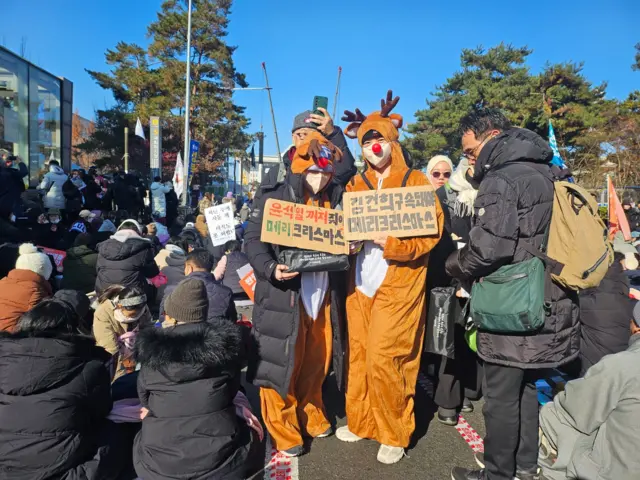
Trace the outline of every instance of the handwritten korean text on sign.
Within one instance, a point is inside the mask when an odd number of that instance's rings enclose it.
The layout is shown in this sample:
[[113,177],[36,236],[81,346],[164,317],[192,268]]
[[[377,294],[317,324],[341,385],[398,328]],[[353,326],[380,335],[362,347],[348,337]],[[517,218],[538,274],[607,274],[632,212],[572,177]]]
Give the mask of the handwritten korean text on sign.
[[210,207],[205,210],[205,215],[208,228],[214,246],[224,245],[227,241],[236,240],[235,229],[235,224],[232,206],[229,202],[223,204]]
[[266,203],[263,218],[261,237],[262,242],[336,254],[348,254],[348,245],[344,237],[344,219],[343,212],[335,210],[269,199]]
[[395,188],[374,191],[344,193],[345,219],[345,236],[347,240],[370,240],[381,234],[385,234],[398,238],[429,235],[434,235],[438,233],[436,217],[435,198],[435,192],[431,186]]

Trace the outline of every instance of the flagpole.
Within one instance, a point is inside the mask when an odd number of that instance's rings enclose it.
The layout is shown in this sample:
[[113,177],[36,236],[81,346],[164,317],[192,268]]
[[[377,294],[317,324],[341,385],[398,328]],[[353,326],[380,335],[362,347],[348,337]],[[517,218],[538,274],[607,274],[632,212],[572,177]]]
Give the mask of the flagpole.
[[266,62],[262,62],[262,67],[264,72],[265,80],[266,87],[264,88],[267,90],[270,107],[273,125],[277,151],[278,155],[279,161],[282,162],[282,155],[280,149],[277,129],[275,115],[271,95],[271,89],[269,85],[268,77],[266,67]]
[[192,12],[192,0],[188,0],[188,24],[187,41],[186,64],[186,89],[185,112],[185,123],[184,146],[183,171],[183,180],[182,205],[187,207],[188,193],[188,178],[189,172],[184,173],[184,165],[187,164],[189,156],[189,140],[190,134],[189,129],[190,107],[190,77],[191,63],[190,59],[191,51],[191,34]]
[[128,134],[129,130],[127,126],[124,129],[124,151],[125,149],[124,158],[124,167],[125,173],[128,173],[129,169],[129,164],[128,143]]

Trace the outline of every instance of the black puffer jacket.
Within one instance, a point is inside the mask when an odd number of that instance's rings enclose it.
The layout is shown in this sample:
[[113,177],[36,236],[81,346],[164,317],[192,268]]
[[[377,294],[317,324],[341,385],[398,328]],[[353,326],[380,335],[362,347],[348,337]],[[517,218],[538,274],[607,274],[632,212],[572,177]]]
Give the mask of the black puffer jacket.
[[136,359],[142,364],[138,378],[138,391],[141,403],[149,410],[134,444],[134,464],[137,474],[145,480],[184,479],[215,480],[247,478],[251,461],[251,435],[248,425],[236,414],[233,401],[240,387],[242,343],[239,327],[228,322],[220,322],[215,325],[202,323],[181,325],[165,329],[152,328],[141,331],[137,338],[135,349]]
[[98,294],[111,285],[117,284],[127,286],[137,286],[148,291],[149,287],[147,280],[159,275],[159,269],[155,261],[155,253],[152,243],[147,239],[143,238],[130,230],[121,230],[115,234],[108,240],[98,245],[97,277],[95,289]]
[[93,339],[77,335],[57,335],[17,333],[13,334],[2,332],[0,336],[0,478],[10,480],[103,480],[116,478],[122,468],[117,459],[109,458],[113,453],[108,446],[98,453],[99,434],[112,407],[109,375],[104,365],[111,357],[104,349],[96,347]]
[[[251,358],[247,376],[255,385],[275,389],[284,398],[287,394],[294,366],[295,346],[299,328],[300,300],[300,276],[285,282],[277,282],[273,276],[280,250],[279,246],[263,243],[260,239],[264,204],[269,198],[298,203],[303,196],[302,184],[300,175],[288,174],[283,184],[278,184],[276,188],[263,191],[250,216],[245,237],[246,251],[257,278],[253,316],[253,335],[259,347],[259,357]],[[333,340],[333,367],[339,388],[343,387],[343,376],[346,327],[345,326],[346,276],[343,272],[331,272],[329,276],[329,286],[328,293],[331,297],[331,320]],[[329,196],[333,209],[341,202],[343,190],[341,186],[335,184],[330,187]]]
[[[474,223],[467,246],[451,255],[446,264],[447,273],[456,278],[477,279],[493,272],[503,265],[517,263],[532,257],[518,245],[525,240],[537,247],[541,245],[551,219],[554,192],[553,179],[548,163],[553,154],[546,141],[530,130],[514,128],[495,137],[483,148],[476,164],[475,179],[481,182],[475,205]],[[551,368],[568,362],[578,355],[580,339],[577,299],[575,295],[562,289],[548,279],[546,302],[551,302],[551,310],[542,329],[534,335],[512,336],[478,332],[478,355],[487,362],[523,368]]]
[[603,280],[598,287],[586,290],[580,293],[580,317],[581,325],[580,366],[580,376],[584,375],[587,369],[599,361],[603,356],[620,352],[627,349],[630,336],[630,321],[633,317],[634,302],[629,297],[629,281],[618,261],[612,264]]

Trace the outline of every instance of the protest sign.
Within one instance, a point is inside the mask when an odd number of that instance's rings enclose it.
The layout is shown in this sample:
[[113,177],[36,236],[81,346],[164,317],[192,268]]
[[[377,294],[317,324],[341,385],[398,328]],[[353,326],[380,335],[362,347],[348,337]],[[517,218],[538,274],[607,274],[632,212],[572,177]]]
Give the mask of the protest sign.
[[205,210],[206,223],[211,237],[213,246],[223,245],[228,241],[236,239],[235,230],[235,223],[232,206],[230,203],[223,204],[210,207]]
[[237,270],[238,275],[240,279],[240,285],[248,296],[251,301],[255,301],[255,297],[256,279],[254,271],[250,264],[246,264],[246,265]]
[[64,251],[43,247],[37,247],[40,249],[46,254],[53,258],[57,269],[58,273],[63,273],[63,262],[66,256],[66,252]]
[[345,193],[343,202],[345,209],[345,236],[348,241],[357,240],[370,240],[382,234],[398,238],[438,234],[435,203],[435,193],[432,187],[426,186],[397,188],[372,191]]
[[261,241],[268,243],[336,254],[348,254],[348,245],[344,237],[344,213],[336,210],[270,199],[265,203],[261,235]]

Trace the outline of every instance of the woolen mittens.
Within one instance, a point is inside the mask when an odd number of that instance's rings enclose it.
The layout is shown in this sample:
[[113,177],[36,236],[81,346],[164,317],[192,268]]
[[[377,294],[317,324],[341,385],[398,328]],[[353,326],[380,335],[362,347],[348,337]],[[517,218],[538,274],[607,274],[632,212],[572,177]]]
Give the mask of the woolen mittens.
[[206,321],[208,313],[209,304],[207,292],[204,282],[196,279],[186,279],[179,283],[175,290],[169,295],[165,301],[164,308],[166,315],[179,322],[184,323],[196,323]]

